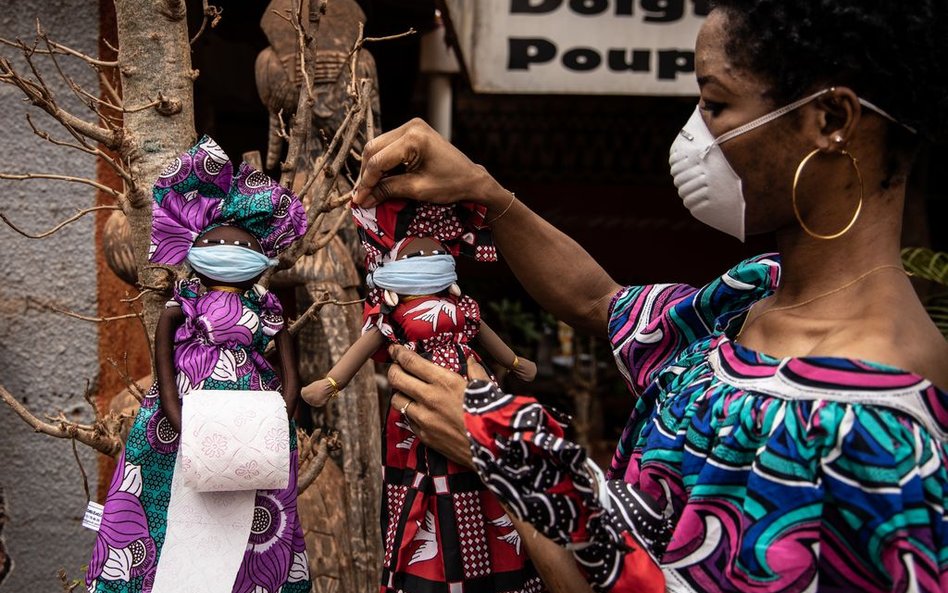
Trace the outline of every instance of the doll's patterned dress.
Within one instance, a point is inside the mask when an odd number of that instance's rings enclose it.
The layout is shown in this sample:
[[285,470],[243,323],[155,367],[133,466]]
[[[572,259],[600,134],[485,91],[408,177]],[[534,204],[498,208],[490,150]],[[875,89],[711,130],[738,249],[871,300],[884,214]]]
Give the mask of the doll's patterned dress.
[[[381,592],[402,591],[416,593],[464,593],[539,592],[545,590],[526,556],[518,534],[494,495],[487,491],[475,472],[458,465],[421,443],[399,411],[389,408],[383,438],[383,505],[381,518],[384,551]],[[467,374],[467,358],[475,355],[469,344],[479,333],[480,314],[477,302],[467,296],[455,297],[447,293],[403,300],[389,312],[382,314],[380,305],[367,310],[368,327],[375,326],[392,341],[402,344],[441,366],[460,374]]]
[[[151,591],[166,532],[166,522],[173,471],[179,444],[178,436],[161,411],[156,383],[145,397],[118,462],[104,505],[103,518],[85,580],[91,593],[147,593]],[[186,318],[175,334],[174,355],[178,392],[185,398],[191,389],[250,390],[280,390],[280,380],[261,354],[283,325],[282,306],[273,294],[258,286],[241,293],[222,291],[205,292],[196,279],[177,283],[170,306],[180,306]],[[295,430],[291,421],[289,443],[272,443],[277,447],[286,448],[290,457],[290,479],[286,489],[257,491],[251,533],[233,589],[234,593],[308,593],[311,589],[303,534],[297,511],[297,457]]]

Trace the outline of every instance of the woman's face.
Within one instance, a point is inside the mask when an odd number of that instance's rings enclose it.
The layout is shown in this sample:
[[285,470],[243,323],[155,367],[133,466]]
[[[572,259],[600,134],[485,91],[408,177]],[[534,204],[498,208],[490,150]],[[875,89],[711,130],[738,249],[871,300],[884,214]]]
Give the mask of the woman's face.
[[[748,235],[774,231],[794,221],[790,196],[794,172],[798,163],[814,146],[814,140],[808,137],[801,122],[808,121],[805,107],[730,140],[720,146],[735,172],[740,176],[746,205],[745,216],[745,230]],[[705,123],[715,137],[769,113],[782,106],[775,103],[769,94],[769,87],[759,76],[737,65],[728,54],[728,13],[721,10],[713,10],[700,30],[696,44],[696,73],[700,91],[700,107]]]

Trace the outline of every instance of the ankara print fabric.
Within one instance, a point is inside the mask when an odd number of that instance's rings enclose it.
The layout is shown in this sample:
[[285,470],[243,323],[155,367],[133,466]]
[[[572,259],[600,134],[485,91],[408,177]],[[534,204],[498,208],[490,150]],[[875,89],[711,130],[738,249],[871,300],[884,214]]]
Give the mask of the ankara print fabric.
[[519,518],[529,522],[548,538],[572,551],[579,567],[595,591],[634,591],[640,593],[664,593],[665,580],[651,552],[663,547],[671,530],[668,518],[652,511],[647,502],[620,480],[606,484],[580,445],[564,440],[563,419],[531,398],[505,394],[493,383],[474,380],[466,390],[464,403],[465,423],[476,469],[484,483]]
[[263,173],[254,169],[246,163],[241,163],[235,177],[232,163],[217,143],[205,135],[194,146],[171,162],[160,175],[153,188],[152,232],[149,260],[155,263],[174,265],[184,262],[193,242],[203,233],[217,226],[228,225],[239,227],[254,235],[267,256],[274,257],[306,232],[307,221],[304,207],[294,194]]
[[[380,590],[384,593],[538,593],[545,590],[527,556],[509,517],[473,471],[456,464],[420,442],[405,416],[389,407],[383,434],[383,483],[381,521],[383,540],[383,565]],[[370,273],[393,258],[405,241],[413,237],[430,237],[440,242],[453,256],[468,255],[479,261],[496,261],[497,254],[484,223],[484,208],[469,204],[437,205],[401,200],[388,200],[373,209],[352,209],[366,253],[366,268]],[[480,331],[480,310],[471,297],[442,294],[402,300],[393,308],[382,302],[382,289],[370,287],[365,302],[363,332],[375,327],[391,342],[402,344],[444,368],[466,376],[468,357],[476,356],[469,344]],[[378,356],[388,358],[384,348]]]
[[[180,440],[160,408],[157,384],[153,384],[144,399],[119,460],[104,505],[103,518],[86,576],[87,589],[94,593],[150,593],[165,538],[173,472]],[[275,296],[257,285],[241,294],[218,291],[205,292],[196,279],[178,282],[168,306],[180,306],[186,318],[175,334],[174,356],[179,394],[184,398],[191,389],[280,390],[279,378],[261,354],[283,325],[282,308]],[[298,455],[293,423],[290,427],[290,482],[285,490],[257,490],[251,533],[233,589],[234,593],[308,593],[311,589],[304,538],[296,507]]]
[[[400,344],[443,367],[463,375],[467,375],[467,360],[472,357],[481,360],[470,345],[479,334],[481,318],[479,306],[475,300],[465,295],[458,297],[448,294],[442,294],[413,299],[404,299],[393,309],[382,304],[365,306],[363,332],[374,326],[392,343]],[[377,358],[382,362],[389,361],[387,351],[382,350]]]
[[769,295],[779,282],[780,268],[776,256],[762,256],[742,263],[702,289],[673,284],[630,287],[617,294],[611,305],[609,331],[617,362],[638,398],[607,476],[627,481],[636,492],[646,495],[675,523],[670,543],[659,557],[670,591],[730,591],[800,593],[805,591],[936,592],[948,590],[948,449],[948,395],[919,376],[864,361],[819,357],[775,359],[746,349],[729,339],[753,303]]

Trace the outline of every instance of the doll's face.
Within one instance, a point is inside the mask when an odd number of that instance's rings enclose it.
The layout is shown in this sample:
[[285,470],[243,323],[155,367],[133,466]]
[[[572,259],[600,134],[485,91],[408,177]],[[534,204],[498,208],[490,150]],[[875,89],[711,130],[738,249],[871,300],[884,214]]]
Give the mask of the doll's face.
[[441,243],[431,238],[412,238],[404,243],[397,253],[396,259],[400,260],[415,256],[446,255],[448,252]]
[[262,253],[262,248],[257,240],[253,235],[246,231],[237,227],[229,226],[218,226],[202,235],[194,241],[194,247],[199,248],[207,247],[224,244],[229,245],[236,245],[249,248]]
[[[262,253],[262,249],[256,237],[244,230],[233,226],[218,226],[198,237],[193,244],[193,248],[203,248],[224,245],[234,245],[247,248]],[[220,286],[227,286],[244,289],[251,288],[260,277],[241,282],[227,282],[209,278],[199,273],[194,273],[205,287]]]

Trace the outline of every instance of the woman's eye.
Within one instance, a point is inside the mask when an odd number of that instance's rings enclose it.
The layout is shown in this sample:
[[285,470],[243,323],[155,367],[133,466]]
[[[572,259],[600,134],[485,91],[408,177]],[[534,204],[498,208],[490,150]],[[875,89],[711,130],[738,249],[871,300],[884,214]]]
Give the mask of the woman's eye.
[[700,109],[708,113],[713,117],[718,116],[724,108],[726,106],[722,103],[704,100],[699,105]]

